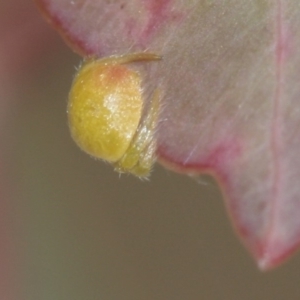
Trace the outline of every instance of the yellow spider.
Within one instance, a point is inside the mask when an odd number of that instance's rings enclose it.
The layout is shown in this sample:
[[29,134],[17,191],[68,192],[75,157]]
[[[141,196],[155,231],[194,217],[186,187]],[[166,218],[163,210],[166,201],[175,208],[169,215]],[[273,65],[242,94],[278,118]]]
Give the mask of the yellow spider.
[[147,61],[158,60],[162,58],[155,54],[142,52],[118,56],[114,56],[97,60],[88,60],[80,69],[74,79],[69,96],[68,111],[68,117],[71,134],[74,140],[82,150],[93,156],[107,161],[113,164],[118,172],[128,172],[141,177],[145,177],[149,174],[154,161],[156,145],[154,135],[157,124],[160,107],[159,91],[154,92],[149,108],[144,117],[144,103],[141,73],[125,64],[138,61]]

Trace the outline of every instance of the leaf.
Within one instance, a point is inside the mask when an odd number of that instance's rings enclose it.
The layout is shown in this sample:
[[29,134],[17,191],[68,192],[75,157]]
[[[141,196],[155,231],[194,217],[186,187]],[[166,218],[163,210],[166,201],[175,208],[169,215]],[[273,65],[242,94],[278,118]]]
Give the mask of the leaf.
[[62,34],[72,47],[82,54],[100,56],[148,50],[163,55],[162,63],[145,66],[145,89],[150,91],[159,86],[163,93],[163,106],[158,133],[158,153],[162,162],[169,167],[181,172],[192,174],[208,171],[217,178],[223,189],[229,213],[239,234],[256,259],[261,269],[267,269],[278,265],[298,247],[300,242],[300,186],[298,182],[300,174],[300,104],[300,3],[296,0],[276,1],[202,0],[186,1],[172,0],[162,1],[158,0],[106,1],[37,0],[37,2],[52,23]]

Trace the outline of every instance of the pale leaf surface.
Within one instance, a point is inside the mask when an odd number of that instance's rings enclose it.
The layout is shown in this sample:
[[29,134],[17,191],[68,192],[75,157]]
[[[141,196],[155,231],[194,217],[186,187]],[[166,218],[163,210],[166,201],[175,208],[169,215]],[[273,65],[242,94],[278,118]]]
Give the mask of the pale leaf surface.
[[258,262],[262,269],[271,268],[280,263],[298,247],[300,240],[300,187],[298,183],[300,174],[300,31],[300,4],[298,0],[273,0],[251,1],[229,0],[210,1],[150,0],[114,1],[96,0],[38,0],[38,4],[52,24],[59,30],[74,50],[84,55],[102,56],[140,51],[150,51],[163,55],[163,61],[142,66],[145,73],[145,93],[148,97],[155,87],[159,87],[163,96],[163,106],[158,133],[158,155],[166,165],[182,172],[197,174],[205,171],[214,174],[223,188],[228,209],[239,234]]

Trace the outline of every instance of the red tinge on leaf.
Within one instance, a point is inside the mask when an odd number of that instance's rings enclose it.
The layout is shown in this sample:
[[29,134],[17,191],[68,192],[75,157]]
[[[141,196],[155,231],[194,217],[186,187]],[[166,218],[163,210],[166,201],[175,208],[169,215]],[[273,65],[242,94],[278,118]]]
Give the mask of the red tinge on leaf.
[[253,1],[223,0],[215,2],[192,0],[188,1],[170,0],[166,1],[154,0],[115,1],[111,2],[103,1],[38,0],[39,5],[72,46],[83,53],[101,56],[148,50],[163,56],[162,63],[147,66],[145,88],[160,86],[164,93],[163,106],[158,134],[158,153],[164,163],[181,172],[190,173],[211,172],[218,179],[226,196],[226,203],[233,222],[244,242],[251,251],[263,270],[278,265],[300,245],[300,186],[298,182],[300,175],[300,30],[300,6],[297,1]]

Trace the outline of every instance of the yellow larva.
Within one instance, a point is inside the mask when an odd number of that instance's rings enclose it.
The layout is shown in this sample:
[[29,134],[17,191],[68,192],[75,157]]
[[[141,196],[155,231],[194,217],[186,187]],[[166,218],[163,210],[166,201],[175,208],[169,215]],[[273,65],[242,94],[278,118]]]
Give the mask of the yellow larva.
[[68,117],[71,134],[74,140],[82,150],[93,156],[107,161],[113,164],[118,172],[128,172],[141,177],[146,177],[149,173],[154,162],[155,148],[154,133],[156,128],[160,102],[158,90],[154,93],[148,110],[142,119],[144,104],[141,73],[125,64],[137,61],[148,61],[162,59],[158,55],[150,53],[136,53],[120,56],[113,56],[103,59],[87,61],[79,70],[73,82],[69,96],[68,111]]

